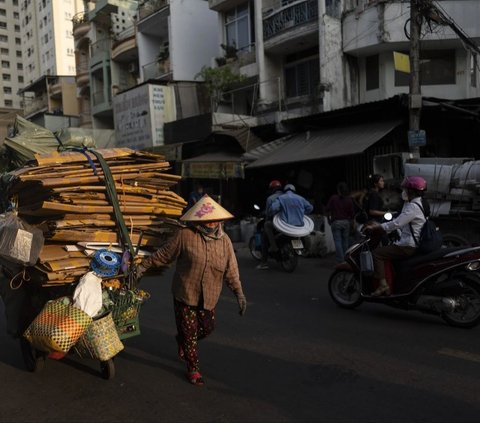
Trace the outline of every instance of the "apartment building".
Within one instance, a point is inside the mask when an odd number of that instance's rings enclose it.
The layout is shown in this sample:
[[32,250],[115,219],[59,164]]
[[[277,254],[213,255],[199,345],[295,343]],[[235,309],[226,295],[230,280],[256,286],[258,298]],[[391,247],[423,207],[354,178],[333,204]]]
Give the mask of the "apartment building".
[[83,0],[20,0],[20,26],[21,26],[25,84],[30,84],[45,75],[75,76],[75,60],[72,27],[72,19],[74,15],[83,9]]
[[19,30],[21,37],[24,85],[19,91],[26,118],[53,131],[66,126],[76,126],[78,122],[78,107],[75,95],[75,76],[76,72],[72,26],[72,18],[83,6],[83,0],[20,0],[19,5]]
[[24,84],[23,61],[20,19],[20,11],[19,0],[0,0],[0,44],[1,66],[0,91],[0,108],[17,109],[21,108],[21,99],[17,94],[18,90],[22,88]]
[[[246,101],[232,101],[224,106],[224,111],[230,110],[232,114],[241,114],[252,111],[258,116],[276,110],[276,115],[270,118],[278,120],[329,111],[385,99],[408,92],[408,75],[394,70],[393,51],[409,53],[409,40],[405,31],[410,11],[409,1],[395,0],[209,0],[210,8],[218,12],[219,42],[232,48],[235,60],[233,68],[248,77],[248,83],[254,82],[254,86],[233,92],[237,98],[249,98],[248,108],[240,108]],[[464,47],[464,42],[448,27],[431,21],[423,28],[421,50],[422,93],[426,96],[453,99],[479,97],[477,56]],[[479,42],[480,31],[476,22],[480,14],[480,2],[472,0],[437,1],[474,42]],[[255,52],[254,63],[245,63],[243,59],[245,52]]]
[[77,71],[76,77],[77,95],[79,105],[80,127],[89,128],[114,130],[114,116],[112,99],[118,92],[137,85],[138,67],[138,53],[135,32],[135,21],[139,2],[130,0],[104,0],[102,1],[86,1],[85,6],[73,19],[73,30]]
[[[357,5],[351,4],[345,9],[342,25],[342,54],[345,60],[350,59],[350,67],[358,76],[355,82],[358,94],[357,103],[363,103],[385,99],[401,93],[408,93],[409,75],[395,70],[393,51],[409,54],[408,23],[410,9],[409,2],[397,0],[392,1],[366,0]],[[446,99],[465,99],[479,97],[479,75],[477,54],[467,47],[463,40],[447,25],[430,20],[424,24],[421,37],[420,67],[422,96]],[[473,0],[445,0],[435,2],[454,23],[477,45],[480,41],[480,29],[478,25],[480,14],[480,2]]]

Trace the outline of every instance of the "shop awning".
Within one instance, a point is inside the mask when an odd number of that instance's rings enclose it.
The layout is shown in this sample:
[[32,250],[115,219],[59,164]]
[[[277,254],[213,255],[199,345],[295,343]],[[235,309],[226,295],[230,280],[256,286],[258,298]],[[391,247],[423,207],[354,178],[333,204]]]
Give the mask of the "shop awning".
[[380,140],[401,123],[398,119],[394,121],[377,122],[365,124],[331,128],[315,131],[308,131],[296,135],[282,145],[252,163],[247,165],[247,169],[322,159],[359,154],[375,143]]
[[293,137],[290,135],[285,137],[279,138],[275,140],[262,145],[247,152],[242,155],[242,158],[247,161],[254,161],[271,154],[272,153],[281,147]]

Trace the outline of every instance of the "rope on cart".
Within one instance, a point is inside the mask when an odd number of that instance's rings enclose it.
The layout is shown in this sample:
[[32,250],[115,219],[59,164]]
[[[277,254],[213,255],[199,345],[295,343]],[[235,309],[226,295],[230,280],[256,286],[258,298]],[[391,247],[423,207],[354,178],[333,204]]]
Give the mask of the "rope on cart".
[[128,251],[125,251],[124,254],[129,254],[129,268],[130,272],[125,271],[125,275],[128,282],[128,286],[131,290],[136,284],[136,275],[132,274],[131,270],[135,267],[132,264],[136,253],[133,247],[129,233],[119,204],[117,192],[114,180],[109,167],[102,155],[98,151],[92,150],[88,150],[94,155],[95,155],[103,171],[107,195],[113,207],[115,219],[122,244],[128,248]]
[[[22,271],[21,271],[14,276],[10,281],[10,288],[13,290],[15,290],[19,289],[22,285],[24,281],[26,282],[30,281],[30,277],[26,271],[26,268],[23,268]],[[15,285],[14,283],[15,281],[21,274],[22,276],[18,285]]]

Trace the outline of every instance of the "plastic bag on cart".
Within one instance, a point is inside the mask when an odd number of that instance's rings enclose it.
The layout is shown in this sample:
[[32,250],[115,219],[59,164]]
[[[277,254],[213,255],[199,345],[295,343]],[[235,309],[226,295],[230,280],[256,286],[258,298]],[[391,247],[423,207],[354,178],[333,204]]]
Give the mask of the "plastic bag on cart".
[[16,212],[8,212],[0,217],[0,255],[6,259],[13,262],[28,266],[32,266],[36,263],[44,243],[44,237],[41,230],[25,222],[17,216]]
[[102,288],[101,283],[102,279],[94,274],[94,272],[88,272],[82,276],[74,292],[73,298],[75,306],[81,309],[91,317],[94,317],[98,314],[102,307]]

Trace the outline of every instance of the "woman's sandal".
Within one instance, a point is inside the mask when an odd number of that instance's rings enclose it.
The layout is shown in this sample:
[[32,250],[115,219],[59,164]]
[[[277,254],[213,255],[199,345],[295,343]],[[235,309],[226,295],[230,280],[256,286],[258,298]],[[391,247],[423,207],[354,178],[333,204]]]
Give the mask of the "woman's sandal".
[[190,372],[188,373],[187,374],[187,378],[191,384],[198,386],[202,386],[206,384],[205,383],[200,373],[198,372]]

